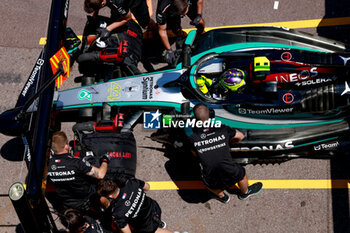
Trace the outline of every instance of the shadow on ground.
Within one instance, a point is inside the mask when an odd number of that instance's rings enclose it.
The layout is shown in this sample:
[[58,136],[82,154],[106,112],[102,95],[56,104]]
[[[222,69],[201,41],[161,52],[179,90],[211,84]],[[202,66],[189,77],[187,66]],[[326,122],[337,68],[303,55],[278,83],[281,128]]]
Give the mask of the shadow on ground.
[[[334,232],[350,232],[350,228],[349,197],[349,189],[342,188],[342,189],[336,188],[340,186],[344,187],[348,187],[350,178],[350,168],[349,170],[350,162],[350,158],[338,158],[331,160],[330,168],[331,170],[332,188],[332,202],[333,224],[333,228]],[[343,185],[336,181],[338,180],[343,180]]]
[[[344,184],[341,184],[342,187],[348,187],[349,183],[350,175],[350,160],[348,157],[344,157],[331,160],[330,166],[332,183],[332,203],[333,225],[333,232],[350,232],[349,189],[341,188],[343,189],[337,188],[339,184],[338,180],[344,180]],[[342,17],[350,17],[350,0],[325,0],[325,14],[317,29],[318,35],[322,36],[349,44],[350,44],[350,25],[346,25],[327,27],[322,26],[327,18]],[[350,47],[348,44],[348,50]]]
[[339,41],[349,44],[350,44],[350,25],[332,26],[331,27],[327,26],[323,26],[321,25],[325,25],[325,19],[329,18],[342,17],[350,17],[350,1],[348,0],[325,0],[325,14],[317,29],[317,31],[318,35]]
[[[210,191],[207,190],[202,182],[195,182],[195,186],[194,189],[189,189],[189,187],[184,187],[182,181],[201,181],[201,176],[200,167],[197,159],[191,153],[189,145],[184,144],[184,140],[180,140],[186,138],[182,130],[178,132],[160,130],[150,136],[159,140],[155,140],[162,143],[165,147],[164,151],[164,156],[169,159],[165,164],[165,168],[173,182],[180,188],[177,192],[183,200],[189,203],[204,203],[213,198],[213,196]],[[181,147],[176,146],[182,144]]]

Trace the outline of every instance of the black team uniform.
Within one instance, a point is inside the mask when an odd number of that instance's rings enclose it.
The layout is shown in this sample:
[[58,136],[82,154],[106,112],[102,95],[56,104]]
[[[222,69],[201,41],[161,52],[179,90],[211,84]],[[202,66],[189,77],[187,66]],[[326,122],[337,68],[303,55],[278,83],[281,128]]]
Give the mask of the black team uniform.
[[133,15],[134,15],[140,26],[144,28],[145,27],[149,24],[150,20],[150,18],[147,5],[146,0],[107,0],[106,6],[111,9],[111,18],[113,19],[117,19],[121,16],[125,16],[129,11],[130,10]]
[[112,233],[112,231],[109,231],[105,229],[94,219],[88,216],[85,216],[86,222],[89,223],[89,227],[84,230],[84,233]]
[[187,134],[197,154],[202,166],[202,177],[205,184],[212,189],[226,189],[232,186],[245,177],[245,170],[240,164],[233,163],[230,151],[230,140],[236,135],[236,130],[224,125],[219,128],[201,128],[187,129]]
[[[176,32],[177,30],[181,28],[181,16],[177,15],[173,5],[172,4],[173,0],[158,0],[157,8],[156,13],[156,22],[161,25],[167,24],[167,29],[170,29]],[[187,15],[191,20],[195,20],[194,19],[197,15],[197,1],[199,0],[190,0],[189,2],[188,0],[189,9]]]
[[74,208],[86,213],[89,209],[90,204],[90,200],[91,195],[95,193],[95,187],[89,179],[91,179],[86,174],[91,171],[92,167],[88,162],[83,162],[81,159],[73,157],[68,153],[66,154],[52,155],[49,162],[48,173],[49,180],[55,185],[57,197],[55,208],[60,211],[70,208]]
[[[120,186],[120,191],[116,199],[113,199],[110,206],[106,212],[105,217],[111,217],[112,225],[112,229],[116,230],[119,228],[124,228],[128,223],[133,233],[137,232],[140,233],[152,233],[156,231],[159,226],[161,222],[161,210],[157,202],[149,197],[147,197],[143,189],[145,182],[137,179],[129,179],[122,188]],[[106,223],[106,219],[104,219],[104,223]]]

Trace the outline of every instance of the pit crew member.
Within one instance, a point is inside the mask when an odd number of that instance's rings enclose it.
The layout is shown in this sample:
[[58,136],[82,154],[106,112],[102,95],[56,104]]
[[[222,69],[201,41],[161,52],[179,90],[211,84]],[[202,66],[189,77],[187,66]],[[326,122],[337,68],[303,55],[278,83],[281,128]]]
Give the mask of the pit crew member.
[[73,157],[70,152],[67,136],[64,132],[60,131],[54,133],[52,137],[52,143],[51,148],[54,153],[50,156],[48,170],[48,179],[55,185],[56,189],[57,198],[55,207],[58,211],[62,211],[71,208],[77,209],[85,213],[90,210],[91,199],[95,191],[95,185],[89,180],[89,176],[94,178],[101,179],[105,176],[110,158],[106,155],[101,158],[101,166],[99,167],[91,166],[88,162],[84,162],[79,158]]
[[158,32],[162,42],[166,50],[164,54],[165,61],[170,65],[174,65],[175,61],[175,56],[174,52],[171,47],[167,33],[167,29],[171,29],[176,35],[181,37],[184,36],[182,32],[181,23],[181,18],[187,15],[191,20],[191,24],[195,26],[199,32],[196,33],[200,34],[204,32],[205,25],[205,21],[202,17],[203,4],[203,0],[158,0],[157,8],[156,13],[156,21],[158,25]]
[[84,216],[80,211],[73,209],[68,209],[64,212],[64,216],[61,219],[61,223],[68,229],[70,233],[112,233],[112,231],[109,231],[105,229],[94,219],[88,216]]
[[[165,229],[166,224],[161,219],[161,209],[156,201],[146,196],[145,192],[150,188],[149,184],[137,179],[128,179],[124,185],[120,187],[112,180],[105,179],[98,182],[97,193],[101,196],[109,199],[108,203],[103,203],[107,208],[106,212],[110,214],[111,218],[110,224],[112,229],[124,233],[138,232],[147,233],[169,233],[172,231]],[[107,221],[103,220],[105,224],[109,222]]]
[[111,17],[115,22],[111,24],[104,28],[99,28],[100,36],[101,40],[104,40],[108,38],[113,30],[123,25],[132,19],[131,13],[134,15],[139,24],[142,28],[147,29],[148,27],[152,28],[156,28],[155,23],[150,17],[146,0],[127,0],[129,1],[123,0],[85,0],[84,5],[84,10],[88,13],[93,15],[97,15],[100,9],[106,6],[111,9]]
[[[217,199],[223,203],[227,203],[231,198],[224,192],[224,190],[234,186],[237,182],[241,193],[237,197],[242,200],[247,199],[250,195],[257,194],[262,188],[262,183],[258,182],[248,187],[248,180],[245,169],[240,164],[233,163],[230,151],[230,143],[233,144],[238,143],[244,139],[244,135],[239,131],[224,125],[217,128],[191,128],[186,130],[195,152],[194,154],[198,157],[202,168],[202,178],[204,183],[211,192],[215,194]],[[205,121],[209,120],[210,112],[207,106],[202,104],[199,104],[194,107],[194,115],[197,121],[205,122]]]

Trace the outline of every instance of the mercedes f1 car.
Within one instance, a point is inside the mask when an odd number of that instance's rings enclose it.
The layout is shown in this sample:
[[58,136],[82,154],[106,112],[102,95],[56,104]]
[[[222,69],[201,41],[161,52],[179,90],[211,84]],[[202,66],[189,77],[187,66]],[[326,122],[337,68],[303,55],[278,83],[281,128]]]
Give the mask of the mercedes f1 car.
[[[215,120],[238,129],[245,134],[245,140],[231,148],[233,157],[237,162],[245,163],[282,161],[294,158],[328,158],[348,153],[349,112],[350,90],[349,85],[350,55],[345,44],[284,28],[276,27],[250,27],[248,28],[230,28],[211,30],[197,38],[194,30],[188,34],[182,50],[182,59],[174,69],[162,70],[156,72],[118,78],[57,92],[54,99],[55,113],[60,121],[69,121],[82,122],[88,120],[112,120],[113,116],[121,112],[125,113],[124,130],[130,129],[137,123],[143,120],[142,113],[158,111],[164,115],[173,115],[173,120],[182,119],[184,115],[190,116],[192,107],[199,103],[207,104],[215,113]],[[245,86],[243,91],[230,93],[223,98],[216,98],[210,90],[204,92],[198,84],[199,77],[204,77],[215,83],[225,71],[232,68],[246,71]]]

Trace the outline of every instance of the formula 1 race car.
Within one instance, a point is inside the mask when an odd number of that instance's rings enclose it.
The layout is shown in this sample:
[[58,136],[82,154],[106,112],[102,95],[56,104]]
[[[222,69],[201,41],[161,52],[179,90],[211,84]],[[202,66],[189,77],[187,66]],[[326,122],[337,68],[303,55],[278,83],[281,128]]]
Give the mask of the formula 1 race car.
[[[91,43],[76,62],[89,63],[79,69],[84,76],[73,79],[82,86],[65,90],[57,89],[69,75],[71,66],[79,52],[80,40],[67,27],[69,0],[52,0],[49,18],[46,44],[38,58],[19,96],[15,107],[0,114],[0,133],[15,137],[2,146],[1,155],[12,161],[26,160],[28,167],[26,187],[16,181],[9,189],[9,195],[25,232],[59,232],[43,195],[46,182],[47,161],[52,133],[60,129],[62,122],[77,122],[74,128],[78,133],[85,130],[116,133],[131,130],[138,122],[143,122],[143,127],[160,129],[151,138],[186,150],[187,146],[183,131],[181,121],[191,122],[192,108],[199,103],[208,105],[216,121],[238,129],[245,134],[245,140],[231,148],[234,161],[241,163],[262,163],[281,162],[294,158],[331,158],[348,154],[349,133],[349,102],[350,90],[348,82],[350,54],[345,44],[288,29],[275,27],[226,28],[209,31],[197,37],[195,31],[189,32],[182,48],[181,58],[175,68],[162,68],[154,72],[139,74],[133,62],[134,57],[140,55],[139,50],[132,51],[141,39],[137,30],[132,29],[112,42],[112,49],[100,47],[100,51],[93,51]],[[160,52],[156,48],[143,41],[149,52]],[[223,80],[228,72],[232,77],[233,85]],[[129,36],[133,37],[135,43],[128,44]],[[120,152],[112,154],[116,157],[121,157]],[[125,158],[130,158],[130,153],[124,153]],[[239,79],[233,75],[240,74]],[[147,70],[153,70],[148,65]]]
[[[348,118],[349,114],[350,89],[348,83],[350,67],[348,63],[350,57],[345,44],[280,27],[250,27],[248,28],[230,28],[211,30],[197,38],[195,30],[189,33],[182,49],[182,59],[175,68],[156,72],[113,79],[76,88],[59,91],[54,99],[55,113],[60,122],[68,121],[83,122],[89,120],[112,120],[116,114],[124,113],[124,126],[122,130],[128,130],[143,119],[144,128],[158,128],[163,121],[151,122],[146,119],[149,113],[172,117],[172,123],[191,116],[191,109],[198,103],[207,104],[215,114],[215,120],[240,130],[245,134],[245,140],[231,148],[234,160],[241,163],[268,162],[279,162],[294,158],[330,158],[334,156],[347,154],[349,140],[348,136],[349,128]],[[244,88],[237,90],[217,94],[223,74],[232,69],[244,71]],[[205,86],[199,83],[205,79]]]
[[[257,28],[234,28],[211,30],[195,40],[195,32],[191,32],[188,36],[183,49],[182,62],[174,69],[130,77],[125,77],[107,82],[61,91],[57,94],[56,109],[62,116],[62,120],[72,119],[72,115],[79,116],[76,121],[81,117],[96,117],[96,113],[108,113],[126,112],[126,127],[131,127],[140,121],[142,113],[160,111],[164,116],[171,115],[174,122],[179,115],[191,115],[191,108],[197,103],[206,103],[215,113],[215,119],[226,125],[237,128],[245,134],[246,138],[242,143],[231,148],[235,160],[244,163],[260,161],[281,161],[292,158],[301,157],[314,158],[331,157],[337,154],[346,154],[348,142],[347,134],[349,129],[348,119],[349,111],[349,94],[348,78],[350,67],[347,63],[350,57],[344,44],[283,28],[271,27],[259,27]],[[218,98],[213,88],[225,71],[233,68],[246,71],[245,88]],[[207,91],[203,90],[198,81],[203,77],[212,84]],[[146,114],[142,121],[146,122]]]

